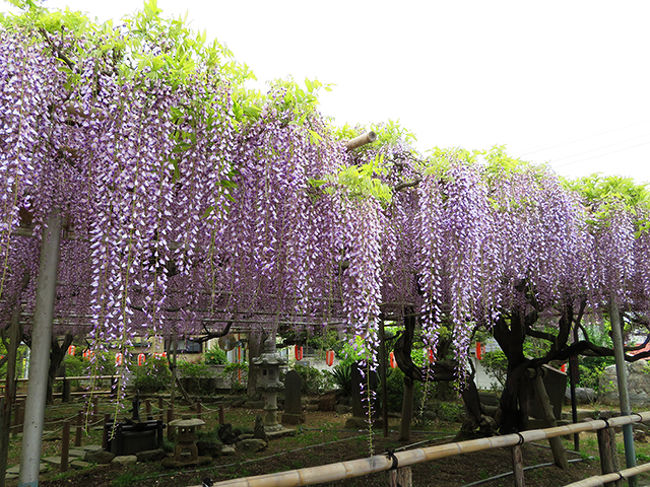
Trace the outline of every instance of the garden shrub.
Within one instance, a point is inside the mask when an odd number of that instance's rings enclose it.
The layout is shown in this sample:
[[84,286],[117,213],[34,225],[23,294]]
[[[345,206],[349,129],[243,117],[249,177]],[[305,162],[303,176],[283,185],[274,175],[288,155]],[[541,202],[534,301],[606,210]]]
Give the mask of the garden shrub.
[[227,363],[227,353],[223,350],[217,345],[214,345],[211,349],[207,350],[204,354],[204,359],[206,364],[213,365],[223,365]]
[[[389,368],[386,380],[387,384],[387,401],[388,411],[393,412],[401,412],[402,408],[404,388],[404,379],[405,375],[399,368],[391,369]],[[423,383],[416,381],[414,384],[414,391],[413,398],[414,410],[417,411],[421,404],[423,391]],[[429,385],[429,395],[431,395],[434,383],[430,382]]]
[[331,377],[331,381],[335,387],[341,391],[345,396],[350,396],[352,392],[351,381],[351,369],[352,365],[348,363],[340,363],[334,367],[331,371],[327,372]]
[[305,394],[318,394],[334,386],[333,385],[330,372],[324,371],[322,372],[314,367],[306,365],[297,364],[292,368],[301,376],[302,382],[301,392]]
[[209,367],[204,363],[200,362],[190,362],[180,361],[177,365],[180,377],[193,378],[209,377],[211,375],[211,371]]
[[167,360],[163,358],[150,358],[141,366],[135,366],[133,369],[133,386],[143,392],[158,392],[166,389],[171,384],[172,376],[168,366]]
[[438,419],[445,421],[452,422],[462,422],[465,415],[465,411],[464,407],[462,403],[441,401],[436,404],[435,409],[435,413]]

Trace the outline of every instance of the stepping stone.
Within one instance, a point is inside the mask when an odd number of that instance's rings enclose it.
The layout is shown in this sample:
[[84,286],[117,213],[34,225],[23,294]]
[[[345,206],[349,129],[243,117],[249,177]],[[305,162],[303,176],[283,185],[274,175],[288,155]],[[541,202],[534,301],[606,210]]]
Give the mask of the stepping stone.
[[115,456],[111,462],[113,464],[118,464],[123,466],[125,465],[137,463],[137,459],[136,455],[124,455],[120,456]]
[[[18,476],[20,471],[20,465],[16,465],[12,467],[11,467],[6,470],[7,475],[13,475]],[[43,463],[39,463],[39,473],[42,473],[48,469],[47,464]]]
[[86,450],[74,448],[69,450],[69,457],[84,457],[86,453]]
[[78,448],[87,452],[95,452],[103,450],[102,446],[100,445],[85,445],[78,447]]
[[73,460],[69,463],[73,468],[82,469],[88,468],[92,466],[92,464],[81,460],[76,459],[78,460]]
[[7,473],[5,477],[6,480],[13,480],[17,479],[19,475],[17,474],[15,474]]
[[61,457],[59,456],[49,456],[42,459],[43,461],[53,465],[60,466],[61,464]]
[[235,448],[231,446],[227,445],[223,445],[221,449],[221,454],[224,455],[234,455],[235,453]]

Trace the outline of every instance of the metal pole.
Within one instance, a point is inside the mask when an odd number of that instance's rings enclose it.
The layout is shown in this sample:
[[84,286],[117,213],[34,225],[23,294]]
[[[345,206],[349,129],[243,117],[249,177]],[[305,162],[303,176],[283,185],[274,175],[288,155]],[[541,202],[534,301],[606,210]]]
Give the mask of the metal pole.
[[[610,300],[610,318],[612,330],[612,338],[614,347],[620,407],[622,415],[629,415],[631,411],[629,399],[627,376],[627,370],[625,362],[622,336],[622,332],[618,306],[613,297]],[[632,424],[623,425],[624,444],[627,469],[636,466],[636,460]],[[637,487],[636,477],[630,477],[627,484],[631,487]]]
[[59,210],[53,210],[48,217],[42,233],[39,272],[36,291],[29,377],[28,392],[25,410],[20,469],[19,487],[37,487],[38,481],[44,420],[50,351],[52,336],[52,325],[59,257],[59,248],[61,229],[61,216]]

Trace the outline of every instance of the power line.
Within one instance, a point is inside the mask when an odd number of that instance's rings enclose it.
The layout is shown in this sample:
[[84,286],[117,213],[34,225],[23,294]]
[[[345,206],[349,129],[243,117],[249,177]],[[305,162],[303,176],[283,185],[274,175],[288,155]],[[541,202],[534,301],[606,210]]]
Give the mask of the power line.
[[[605,152],[599,154],[582,157],[578,159],[561,164],[556,165],[557,168],[565,167],[587,160],[600,158],[609,155],[617,153],[626,151],[634,148],[643,146],[650,145],[650,141],[646,141],[641,143],[619,148],[615,150]],[[588,150],[585,154],[590,152]],[[563,160],[562,158],[558,160]]]
[[610,129],[574,139],[547,146],[538,147],[526,152],[522,153],[520,157],[524,157],[528,155],[546,151],[552,149],[566,146],[574,144],[578,142],[614,132],[634,127],[650,124],[650,120],[646,120],[644,121],[638,122],[624,126]]

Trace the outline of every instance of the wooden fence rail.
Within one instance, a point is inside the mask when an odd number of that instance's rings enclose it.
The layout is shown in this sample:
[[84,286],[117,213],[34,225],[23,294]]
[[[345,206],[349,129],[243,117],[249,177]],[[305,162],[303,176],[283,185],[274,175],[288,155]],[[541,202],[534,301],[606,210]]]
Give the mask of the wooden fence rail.
[[416,464],[462,454],[507,447],[516,447],[525,443],[585,432],[592,432],[608,428],[613,428],[633,423],[650,421],[650,411],[617,417],[606,420],[595,420],[543,429],[529,430],[518,433],[445,444],[397,452],[390,456],[386,454],[330,464],[250,477],[228,480],[213,484],[213,487],[295,487],[343,480],[406,467]]

